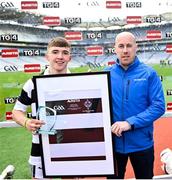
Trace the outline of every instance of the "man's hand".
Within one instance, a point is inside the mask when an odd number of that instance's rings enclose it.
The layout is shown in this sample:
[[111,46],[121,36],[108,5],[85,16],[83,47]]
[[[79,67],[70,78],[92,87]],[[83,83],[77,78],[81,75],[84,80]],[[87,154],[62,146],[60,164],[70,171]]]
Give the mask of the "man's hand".
[[29,119],[26,123],[26,127],[29,131],[34,132],[38,130],[36,129],[38,129],[43,125],[45,124],[44,121],[39,120],[35,119]]
[[126,121],[118,121],[114,123],[111,128],[112,133],[116,134],[115,135],[119,137],[122,136],[122,132],[125,131],[127,131],[131,129],[131,125]]

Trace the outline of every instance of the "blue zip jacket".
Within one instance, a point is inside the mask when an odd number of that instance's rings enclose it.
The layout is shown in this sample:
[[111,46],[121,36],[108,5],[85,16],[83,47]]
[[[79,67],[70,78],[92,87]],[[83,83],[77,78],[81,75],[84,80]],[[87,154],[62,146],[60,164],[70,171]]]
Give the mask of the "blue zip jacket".
[[161,82],[155,70],[148,66],[143,63],[142,64],[136,56],[135,59],[131,65],[129,66],[127,70],[123,69],[120,64],[118,58],[116,64],[106,70],[110,71],[111,83],[112,96],[113,116],[113,122],[120,121],[127,121],[132,127],[130,131],[123,132],[121,138],[114,135],[115,145],[115,152],[126,153],[135,152],[150,148],[154,145],[153,138],[153,122],[163,115],[165,111],[165,104],[163,91]]

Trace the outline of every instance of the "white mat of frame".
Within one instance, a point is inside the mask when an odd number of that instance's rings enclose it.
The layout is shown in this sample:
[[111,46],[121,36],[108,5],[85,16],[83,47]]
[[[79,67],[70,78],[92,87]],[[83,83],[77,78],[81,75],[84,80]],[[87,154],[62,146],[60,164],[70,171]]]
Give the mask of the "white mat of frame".
[[[10,120],[6,121],[4,121],[0,122],[0,128],[9,127],[22,127],[15,122]],[[164,115],[161,117],[172,117],[172,111],[166,111]]]

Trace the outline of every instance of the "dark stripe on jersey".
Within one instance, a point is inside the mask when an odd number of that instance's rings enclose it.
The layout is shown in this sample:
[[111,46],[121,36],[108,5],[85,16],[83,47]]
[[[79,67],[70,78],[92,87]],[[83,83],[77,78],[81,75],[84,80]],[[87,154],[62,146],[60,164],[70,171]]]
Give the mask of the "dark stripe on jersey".
[[36,93],[34,88],[31,92],[31,99],[32,103],[35,103],[36,101]]
[[36,166],[34,164],[32,167],[32,177],[35,178]]
[[29,99],[27,92],[22,89],[21,94],[18,99],[18,102],[19,100],[22,104],[27,105],[31,105],[32,102],[30,97]]
[[32,143],[31,154],[31,156],[41,156],[40,144],[38,144]]
[[[21,92],[21,93],[18,99],[22,104],[27,105],[31,105],[31,104],[36,102],[36,94],[34,89],[31,90],[31,99],[28,95],[28,91],[27,93],[23,88]],[[32,82],[33,84],[33,81],[31,78]]]

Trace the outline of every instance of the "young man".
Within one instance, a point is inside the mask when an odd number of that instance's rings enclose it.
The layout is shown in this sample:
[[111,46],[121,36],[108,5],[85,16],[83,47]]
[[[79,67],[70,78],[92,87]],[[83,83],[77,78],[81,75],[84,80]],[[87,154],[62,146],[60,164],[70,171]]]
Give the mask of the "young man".
[[[17,101],[14,107],[13,112],[13,119],[19,124],[23,126],[28,130],[32,132],[34,132],[44,124],[44,122],[36,119],[36,103],[35,105],[36,100],[34,98],[34,90],[33,83],[32,79],[29,79],[25,84]],[[71,47],[69,43],[66,39],[60,37],[56,37],[50,41],[47,48],[47,52],[45,56],[49,64],[49,67],[45,70],[44,75],[55,74],[60,74],[69,73],[69,69],[68,71],[67,66],[68,63],[71,59],[71,54],[70,49]],[[32,173],[32,178],[37,178],[35,179],[43,178],[42,167],[40,153],[40,149],[39,138],[37,134],[33,134],[31,154],[29,160],[29,164],[31,165]],[[32,119],[28,119],[26,116],[26,111],[29,105],[32,109]]]
[[163,90],[161,84],[160,79],[155,71],[150,67],[140,62],[136,55],[137,47],[136,40],[133,34],[129,32],[122,32],[116,36],[115,45],[115,51],[118,58],[115,65],[114,65],[108,69],[111,75],[111,81],[113,113],[113,118],[112,133],[114,134],[115,146],[116,158],[118,169],[117,179],[124,179],[127,162],[129,157],[131,162],[135,175],[136,179],[152,179],[153,175],[154,152],[153,131],[153,122],[163,115],[165,111],[165,106]]

